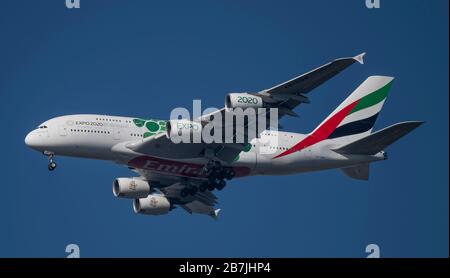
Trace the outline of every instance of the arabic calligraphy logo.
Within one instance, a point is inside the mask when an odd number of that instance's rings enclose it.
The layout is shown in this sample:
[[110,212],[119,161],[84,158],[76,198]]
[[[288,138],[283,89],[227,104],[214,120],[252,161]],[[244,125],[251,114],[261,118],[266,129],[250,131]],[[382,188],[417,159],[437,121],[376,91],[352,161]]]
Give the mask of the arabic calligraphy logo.
[[150,205],[155,208],[156,207],[157,207],[158,202],[156,198],[154,197],[153,196],[150,200]]
[[129,185],[129,189],[135,191],[137,186],[136,182],[133,180],[132,180]]

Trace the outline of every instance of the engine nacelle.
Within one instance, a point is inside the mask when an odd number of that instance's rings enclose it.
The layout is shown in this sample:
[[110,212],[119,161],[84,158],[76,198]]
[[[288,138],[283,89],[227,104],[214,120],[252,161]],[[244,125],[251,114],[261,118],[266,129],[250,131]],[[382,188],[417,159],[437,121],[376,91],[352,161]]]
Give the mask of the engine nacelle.
[[202,127],[201,123],[182,119],[180,120],[171,120],[167,122],[166,123],[166,135],[169,139],[174,137],[177,136],[181,138],[183,136],[190,136],[194,134],[201,136],[202,131]]
[[144,198],[148,196],[150,192],[150,186],[147,181],[135,178],[117,178],[113,183],[113,195],[117,197],[134,199]]
[[253,95],[246,93],[231,93],[226,96],[225,102],[225,106],[227,109],[240,108],[244,109],[249,108],[262,108],[264,104],[264,103],[261,97]]
[[137,213],[151,215],[158,215],[167,214],[170,210],[170,204],[169,200],[165,197],[161,195],[153,194],[151,194],[146,197],[147,198],[135,199],[133,203],[133,208],[136,214]]

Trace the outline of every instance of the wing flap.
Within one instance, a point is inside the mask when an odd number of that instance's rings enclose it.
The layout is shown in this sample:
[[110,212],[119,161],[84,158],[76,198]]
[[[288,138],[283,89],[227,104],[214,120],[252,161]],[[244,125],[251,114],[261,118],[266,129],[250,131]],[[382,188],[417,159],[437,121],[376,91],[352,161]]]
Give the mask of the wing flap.
[[184,209],[190,214],[195,213],[208,215],[214,218],[215,219],[217,219],[220,209],[216,209],[212,206],[203,203],[197,200],[188,203],[180,206]]
[[208,191],[202,192],[198,192],[195,196],[181,197],[181,190],[186,186],[179,182],[176,182],[159,190],[171,201],[175,200],[183,202],[179,206],[191,214],[196,213],[208,215],[216,219],[220,210],[213,207],[218,204],[217,198],[212,192]]

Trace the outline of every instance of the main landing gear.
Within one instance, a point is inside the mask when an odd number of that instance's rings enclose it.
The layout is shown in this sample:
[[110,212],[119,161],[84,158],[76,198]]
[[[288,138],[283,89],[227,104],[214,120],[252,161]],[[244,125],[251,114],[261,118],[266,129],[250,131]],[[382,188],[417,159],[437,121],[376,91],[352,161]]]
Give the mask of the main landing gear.
[[210,160],[205,166],[202,171],[207,176],[208,180],[203,182],[198,186],[187,186],[181,190],[180,196],[184,198],[190,195],[194,195],[200,192],[205,192],[206,190],[213,191],[216,189],[220,191],[226,186],[226,180],[230,180],[234,178],[236,174],[232,167],[223,167],[219,161]]
[[236,174],[234,170],[231,168],[227,168],[223,167],[219,161],[216,161],[210,160],[205,166],[203,170],[204,173],[207,174],[209,182],[213,182],[218,180],[222,180],[226,179],[229,180],[233,179]]
[[51,171],[55,170],[55,169],[57,166],[56,162],[54,160],[54,155],[53,153],[45,152],[44,151],[44,156],[45,154],[48,158],[49,159],[48,170]]
[[223,167],[219,161],[210,160],[205,166],[203,170],[208,177],[208,181],[203,183],[199,188],[200,191],[203,192],[207,190],[212,191],[216,189],[220,191],[226,186],[226,180],[230,180],[234,178],[236,174],[233,168],[229,167]]

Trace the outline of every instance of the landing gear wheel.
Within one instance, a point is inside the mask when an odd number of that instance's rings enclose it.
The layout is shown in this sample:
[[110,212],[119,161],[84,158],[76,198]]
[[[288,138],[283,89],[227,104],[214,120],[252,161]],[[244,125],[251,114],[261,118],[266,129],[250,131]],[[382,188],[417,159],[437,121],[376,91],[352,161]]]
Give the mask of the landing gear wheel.
[[184,198],[188,196],[189,194],[190,193],[188,188],[183,188],[185,189],[182,189],[180,194],[182,198],[183,197]]
[[48,157],[49,161],[48,168],[49,171],[53,171],[56,167],[56,162],[54,162],[54,154],[52,152],[44,151],[43,154]]
[[225,179],[225,175],[226,176],[224,171],[222,171],[217,175],[217,179],[220,180],[221,180]]
[[224,180],[220,180],[216,183],[215,187],[220,191],[226,186],[226,182]]
[[51,161],[48,165],[48,169],[49,171],[53,171],[56,167],[57,166],[55,162],[53,161]]
[[234,178],[236,174],[234,170],[232,169],[227,169],[225,173],[225,178],[228,180],[230,180]]

